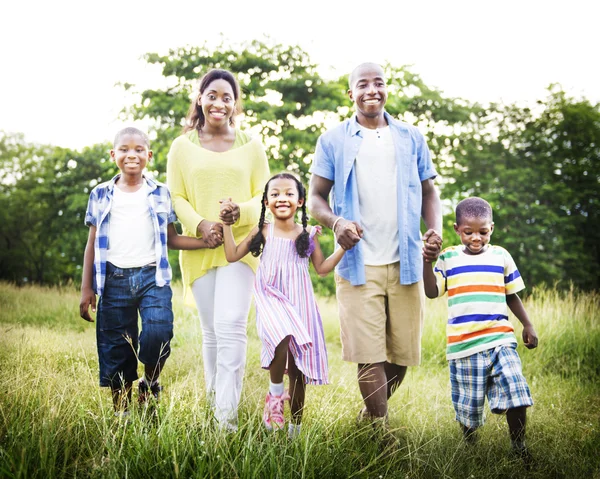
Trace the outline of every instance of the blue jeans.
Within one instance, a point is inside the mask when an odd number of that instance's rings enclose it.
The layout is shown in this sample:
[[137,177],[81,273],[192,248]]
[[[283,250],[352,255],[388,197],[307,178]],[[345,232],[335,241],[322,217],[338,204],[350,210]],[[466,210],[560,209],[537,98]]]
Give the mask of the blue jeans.
[[[151,366],[164,362],[170,354],[170,342],[173,332],[172,291],[169,285],[162,287],[156,287],[155,276],[156,266],[146,266],[135,268],[119,268],[107,262],[106,279],[104,292],[99,302],[96,323],[96,330],[99,364],[100,386],[120,387],[124,383],[131,382],[138,379],[137,369],[138,361]],[[141,318],[142,330],[139,334],[138,319],[138,311]]]

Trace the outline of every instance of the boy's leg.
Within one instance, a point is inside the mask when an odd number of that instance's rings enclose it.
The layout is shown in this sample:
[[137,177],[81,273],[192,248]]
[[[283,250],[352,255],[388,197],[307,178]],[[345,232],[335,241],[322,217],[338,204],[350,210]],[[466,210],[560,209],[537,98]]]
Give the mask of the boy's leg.
[[306,386],[304,374],[299,370],[296,364],[292,353],[288,350],[288,369],[289,385],[290,405],[292,417],[292,423],[298,425],[301,423],[305,397]]
[[509,429],[510,436],[513,447],[524,447],[526,424],[526,417],[527,407],[523,406],[509,409],[506,412],[506,417]]
[[108,262],[104,293],[99,302],[96,323],[96,332],[99,361],[100,387],[111,387],[114,406],[127,407],[132,382],[137,379],[138,317],[136,304],[130,293],[129,277],[126,270],[118,268]]
[[460,424],[464,439],[469,443],[474,443],[477,438],[476,431],[484,422],[484,409],[487,380],[487,352],[483,351],[467,357],[449,360],[449,367],[452,403],[456,414],[455,418]]
[[139,282],[139,308],[142,325],[140,337],[139,359],[144,365],[145,374],[144,381],[139,383],[140,393],[139,401],[144,402],[147,398],[148,389],[157,400],[161,388],[158,384],[158,378],[171,351],[170,344],[173,334],[172,290],[169,285],[158,287],[155,280],[156,267],[147,266],[142,268],[136,278]]
[[528,385],[522,373],[522,366],[514,343],[497,347],[494,351],[492,366],[492,379],[488,394],[488,399],[491,411],[495,413],[501,413],[506,412],[506,417],[509,429],[512,446],[519,453],[525,451],[526,410],[533,402]]
[[129,405],[131,402],[132,386],[132,382],[128,381],[119,386],[115,384],[111,387],[111,393],[113,402],[113,406],[116,413],[128,411]]

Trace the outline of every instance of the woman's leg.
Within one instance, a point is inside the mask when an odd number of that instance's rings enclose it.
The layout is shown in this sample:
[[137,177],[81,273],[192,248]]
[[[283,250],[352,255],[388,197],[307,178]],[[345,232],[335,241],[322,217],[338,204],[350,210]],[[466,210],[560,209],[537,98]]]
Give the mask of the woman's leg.
[[237,412],[241,394],[246,359],[247,337],[247,322],[252,296],[254,277],[254,272],[249,266],[240,262],[217,268],[214,299],[214,328],[217,346],[216,359],[215,394],[215,414],[220,423],[234,429],[237,423]]
[[216,374],[217,344],[214,323],[215,286],[216,274],[216,268],[208,271],[206,274],[194,281],[191,288],[197,307],[199,313],[202,331],[202,342],[204,373],[207,400],[212,407],[214,403],[215,379]]

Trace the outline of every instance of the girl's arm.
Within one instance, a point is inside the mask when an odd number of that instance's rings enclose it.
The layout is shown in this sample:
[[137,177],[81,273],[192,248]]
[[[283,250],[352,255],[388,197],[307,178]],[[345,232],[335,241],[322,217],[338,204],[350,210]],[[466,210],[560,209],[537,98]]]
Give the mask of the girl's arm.
[[525,345],[528,349],[532,349],[538,346],[538,338],[534,328],[522,303],[517,293],[506,296],[506,302],[511,311],[521,323],[523,327],[522,337]]
[[252,239],[258,232],[258,227],[257,225],[239,245],[236,245],[231,226],[225,224],[223,227],[223,234],[225,255],[228,262],[236,262],[250,252],[249,246]]
[[335,269],[336,265],[340,262],[346,251],[346,250],[341,247],[337,248],[330,256],[325,259],[317,238],[317,233],[313,237],[315,248],[310,257],[315,270],[320,277],[324,277],[329,273]]
[[94,250],[94,246],[96,234],[96,226],[90,226],[88,238],[85,249],[84,255],[82,279],[81,289],[80,312],[80,316],[87,321],[92,322],[94,321],[89,312],[90,306],[93,313],[96,313],[96,295],[93,289],[93,267],[95,255]]
[[168,230],[167,245],[169,249],[178,250],[192,250],[206,248],[207,244],[204,238],[197,238],[189,237],[184,235],[180,235],[175,228],[174,223],[170,223],[168,226]]

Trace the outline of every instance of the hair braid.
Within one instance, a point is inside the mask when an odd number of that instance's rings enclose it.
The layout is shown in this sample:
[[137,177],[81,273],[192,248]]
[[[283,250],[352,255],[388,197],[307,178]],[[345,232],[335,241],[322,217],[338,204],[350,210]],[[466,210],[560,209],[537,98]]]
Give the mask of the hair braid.
[[266,184],[261,203],[262,203],[260,218],[258,225],[258,231],[256,235],[252,238],[249,245],[249,249],[252,255],[256,257],[260,256],[262,252],[265,239],[262,231],[265,222],[266,204],[265,206],[266,198],[266,190],[268,183]]
[[[295,243],[297,252],[300,257],[307,257],[308,255],[310,244],[310,236],[307,230],[308,218],[306,210],[306,202],[304,202],[301,207],[302,213],[302,222],[303,230],[300,234],[296,239]],[[299,191],[301,197],[305,197],[306,195],[304,188],[302,184],[298,181],[298,188],[304,190],[304,191]]]

